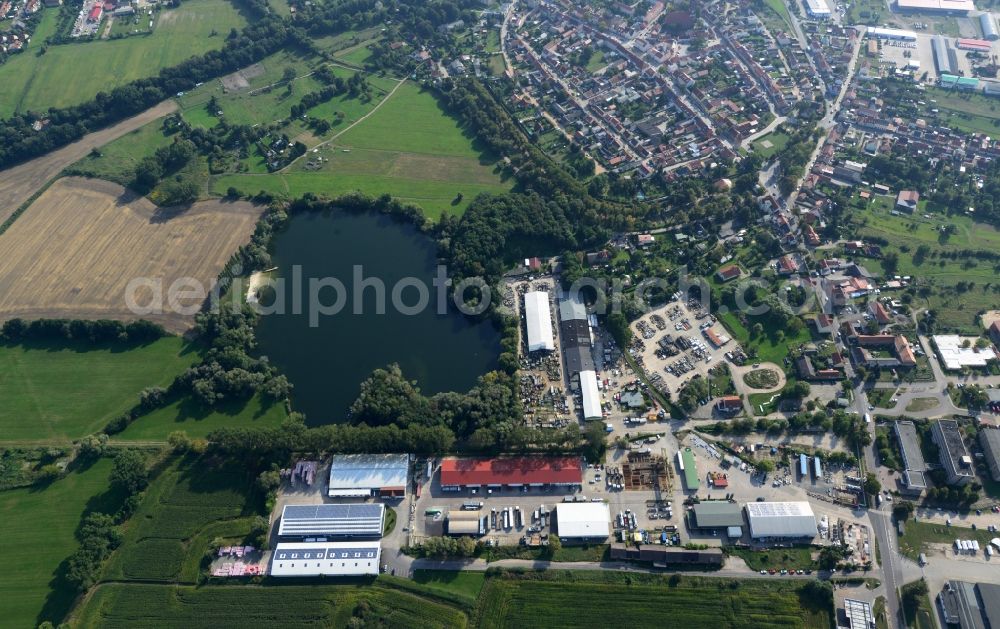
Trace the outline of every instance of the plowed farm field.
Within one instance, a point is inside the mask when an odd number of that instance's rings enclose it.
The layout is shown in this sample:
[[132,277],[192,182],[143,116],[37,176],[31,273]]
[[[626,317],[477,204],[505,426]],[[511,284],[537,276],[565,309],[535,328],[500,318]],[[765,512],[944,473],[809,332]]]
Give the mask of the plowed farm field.
[[[66,177],[55,182],[0,237],[0,321],[16,318],[150,319],[177,333],[193,325],[193,312],[204,297],[177,295],[179,308],[171,306],[169,288],[182,278],[190,278],[207,290],[236,249],[247,242],[264,208],[245,202],[205,201],[181,208],[163,209],[115,184],[100,180]],[[162,299],[162,308],[155,306],[158,298]],[[132,306],[125,297],[133,294]]]

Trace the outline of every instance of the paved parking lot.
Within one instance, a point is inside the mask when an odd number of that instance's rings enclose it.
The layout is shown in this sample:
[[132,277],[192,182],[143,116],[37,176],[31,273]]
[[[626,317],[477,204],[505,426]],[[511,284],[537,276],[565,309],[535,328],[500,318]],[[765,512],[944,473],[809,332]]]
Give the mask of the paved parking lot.
[[[709,313],[700,309],[696,302],[688,304],[677,301],[673,301],[645,315],[631,324],[634,338],[631,354],[645,371],[652,384],[661,390],[674,393],[695,375],[705,376],[711,368],[723,362],[728,347],[735,346],[721,324]],[[710,341],[714,334],[717,344]]]
[[[882,61],[895,63],[898,68],[904,68],[909,61],[915,61],[919,63],[919,68],[914,72],[917,78],[928,72],[928,79],[937,79],[938,73],[934,58],[932,43],[932,34],[918,32],[916,42],[888,40],[880,40],[880,57]],[[966,51],[954,48],[954,38],[945,38],[951,48],[955,50],[957,63],[956,71],[967,76],[972,76],[971,65],[966,56]]]

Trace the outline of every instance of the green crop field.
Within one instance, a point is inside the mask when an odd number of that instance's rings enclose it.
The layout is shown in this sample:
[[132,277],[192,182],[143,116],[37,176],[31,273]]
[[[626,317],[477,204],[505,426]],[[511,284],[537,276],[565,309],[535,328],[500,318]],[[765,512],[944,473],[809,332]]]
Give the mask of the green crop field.
[[154,32],[148,36],[137,36],[120,39],[50,46],[43,55],[29,54],[16,55],[0,67],[0,117],[7,117],[16,112],[74,105],[85,101],[97,94],[136,79],[156,75],[161,68],[175,65],[195,55],[222,47],[231,28],[240,28],[246,23],[228,0],[187,0],[179,8],[164,10],[158,17]]
[[137,403],[139,394],[145,387],[169,385],[174,378],[198,359],[197,352],[178,337],[167,337],[146,345],[129,347],[116,345],[95,349],[81,343],[31,342],[23,344],[0,344],[0,397],[4,402],[0,407],[0,440],[69,440],[99,431],[114,417]]
[[268,404],[258,395],[245,402],[224,402],[211,409],[204,408],[191,398],[184,398],[157,409],[137,419],[124,431],[114,438],[125,441],[163,440],[172,432],[178,430],[183,431],[191,438],[204,438],[211,432],[219,428],[235,426],[254,427],[278,426],[288,416],[283,404]]
[[12,627],[34,627],[44,620],[59,621],[71,606],[74,596],[57,578],[58,567],[77,547],[75,532],[85,511],[100,507],[102,496],[107,497],[108,477],[111,467],[111,460],[103,459],[84,471],[74,471],[43,489],[31,488],[0,492],[0,533],[3,539],[5,566],[0,572],[0,606],[3,611],[2,625]]
[[466,627],[466,614],[450,606],[376,583],[366,582],[330,585],[324,587],[293,585],[256,588],[211,586],[199,588],[185,586],[110,584],[100,586],[80,614],[78,626],[82,628],[98,627],[106,629],[142,627],[148,629],[179,627],[198,628],[237,626],[298,628],[303,627],[347,627],[355,615],[360,621],[356,626],[371,626],[421,628]]
[[672,583],[667,577],[610,573],[577,573],[560,578],[556,573],[528,573],[520,578],[491,578],[486,581],[475,614],[480,628],[523,627],[541,624],[547,627],[659,627],[669,618],[669,625],[688,628],[739,629],[786,627],[828,627],[830,622],[829,610],[811,601],[803,589],[806,585],[768,581],[715,580],[684,576]]
[[[197,564],[211,541],[204,533],[209,530],[216,535],[233,535],[246,529],[245,517],[253,514],[250,506],[251,481],[240,469],[214,468],[208,461],[189,458],[171,465],[156,478],[147,491],[137,512],[127,524],[123,543],[114,555],[106,570],[106,579],[119,579],[176,581],[184,568],[184,577],[192,581],[197,578]],[[225,525],[229,521],[238,521],[232,528]]]
[[[316,153],[310,153],[281,173],[270,175],[226,175],[213,180],[213,191],[219,195],[231,186],[248,194],[264,190],[280,196],[294,197],[309,192],[330,196],[359,191],[374,196],[386,193],[402,200],[420,205],[430,217],[438,217],[443,212],[460,213],[476,195],[482,192],[504,192],[512,188],[497,175],[495,162],[478,151],[453,118],[443,111],[435,97],[412,84],[406,82],[370,116],[333,139]],[[322,164],[313,160],[323,157]]]

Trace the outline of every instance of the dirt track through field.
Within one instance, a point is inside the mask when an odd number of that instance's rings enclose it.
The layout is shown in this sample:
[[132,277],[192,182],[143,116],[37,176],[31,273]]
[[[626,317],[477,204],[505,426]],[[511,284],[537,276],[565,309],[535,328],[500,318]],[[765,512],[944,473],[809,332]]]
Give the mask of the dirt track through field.
[[[202,201],[185,208],[163,209],[111,182],[66,176],[50,186],[0,238],[0,321],[12,318],[150,319],[175,332],[183,332],[193,324],[193,314],[179,314],[168,305],[167,290],[178,278],[194,278],[208,291],[221,269],[239,247],[247,242],[264,208],[247,202]],[[127,306],[126,287],[138,277],[162,284],[163,313],[137,313]],[[145,287],[136,292],[136,302],[141,306],[151,304],[152,292]],[[181,306],[200,305],[202,298],[180,299]]]
[[175,111],[177,107],[175,101],[169,100],[110,127],[88,134],[76,142],[20,165],[4,170],[0,170],[0,224],[4,223],[14,212],[64,169],[84,157],[93,149],[104,145],[150,122]]

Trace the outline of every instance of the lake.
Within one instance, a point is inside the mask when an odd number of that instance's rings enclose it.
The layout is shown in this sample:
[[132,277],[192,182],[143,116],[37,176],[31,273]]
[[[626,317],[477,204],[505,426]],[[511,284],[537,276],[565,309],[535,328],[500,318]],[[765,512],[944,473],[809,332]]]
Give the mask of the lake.
[[[497,367],[500,333],[488,320],[476,321],[459,313],[449,299],[446,314],[437,314],[438,291],[431,283],[437,272],[436,243],[409,224],[376,213],[301,213],[290,218],[286,228],[275,235],[271,244],[276,276],[283,279],[287,289],[278,292],[273,306],[277,313],[261,315],[257,333],[259,353],[268,357],[293,383],[292,409],[306,414],[308,425],[341,422],[358,394],[360,384],[374,370],[398,362],[406,379],[414,380],[425,395],[446,391],[465,391],[474,386],[479,376]],[[400,282],[404,278],[417,278],[428,287],[429,305],[415,314],[405,314],[393,306],[394,287],[405,286],[398,294],[403,305],[411,308],[420,302],[419,290]],[[379,278],[384,284],[384,314],[378,314],[376,289],[365,287],[356,314],[355,275],[365,279]],[[293,277],[301,273],[301,309],[294,314]],[[310,307],[312,293],[327,309]],[[342,296],[343,308],[335,314],[322,314],[332,310]]]

